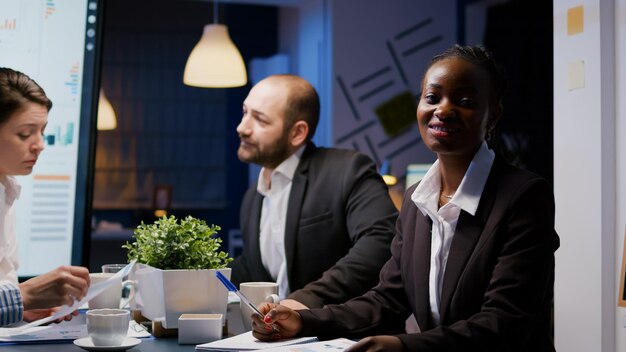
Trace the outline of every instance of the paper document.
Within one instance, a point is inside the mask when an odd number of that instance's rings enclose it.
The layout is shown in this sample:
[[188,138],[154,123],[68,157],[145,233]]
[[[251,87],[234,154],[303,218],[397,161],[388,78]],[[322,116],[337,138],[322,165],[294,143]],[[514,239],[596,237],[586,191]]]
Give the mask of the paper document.
[[72,306],[64,306],[52,315],[48,317],[38,320],[17,328],[24,330],[54,321],[67,315],[77,310],[84,304],[105,290],[110,286],[115,283],[115,279],[123,277],[129,274],[136,260],[134,260],[106,281],[99,282],[90,286],[87,295],[81,301],[75,301]]
[[335,339],[326,341],[321,341],[309,343],[305,343],[275,348],[270,348],[261,350],[264,352],[330,352],[343,351],[357,342],[344,338]]
[[229,291],[228,294],[228,298],[227,300],[228,304],[234,303],[238,303],[240,302],[240,298],[233,292]]
[[202,344],[196,346],[196,350],[227,351],[239,351],[256,350],[280,347],[311,342],[318,341],[316,337],[306,337],[287,339],[274,342],[264,342],[254,338],[251,331],[224,339]]
[[[27,329],[17,328],[0,328],[0,346],[3,343],[28,343],[46,341],[52,342],[65,341],[70,342],[78,338],[88,337],[87,327],[86,324],[59,324],[57,325],[42,326],[32,327]],[[129,323],[128,337],[143,338],[152,336],[144,327],[132,320]]]

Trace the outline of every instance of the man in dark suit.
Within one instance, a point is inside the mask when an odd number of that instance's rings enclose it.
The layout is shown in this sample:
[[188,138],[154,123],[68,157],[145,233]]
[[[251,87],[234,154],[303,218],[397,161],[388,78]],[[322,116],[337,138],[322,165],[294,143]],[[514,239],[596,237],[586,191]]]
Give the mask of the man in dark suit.
[[304,79],[291,75],[274,75],[263,80],[253,87],[243,104],[243,117],[237,129],[241,139],[238,155],[241,161],[262,165],[258,183],[249,189],[243,199],[240,217],[244,245],[243,254],[232,263],[232,279],[235,284],[250,281],[274,281],[279,283],[279,294],[284,304],[294,308],[321,307],[327,304],[344,302],[365,292],[377,283],[380,269],[390,256],[390,244],[394,234],[394,224],[397,212],[388,195],[388,190],[371,159],[355,151],[319,148],[311,142],[319,117],[319,98],[314,88]]

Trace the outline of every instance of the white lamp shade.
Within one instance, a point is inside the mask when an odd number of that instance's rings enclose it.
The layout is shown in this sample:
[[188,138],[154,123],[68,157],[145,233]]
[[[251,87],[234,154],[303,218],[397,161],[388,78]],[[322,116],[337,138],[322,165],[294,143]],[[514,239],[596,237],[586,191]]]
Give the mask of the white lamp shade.
[[116,115],[114,110],[110,102],[106,97],[102,89],[101,89],[99,93],[99,98],[97,120],[97,130],[112,130],[116,128]]
[[247,84],[247,78],[246,68],[240,53],[230,38],[226,26],[218,24],[209,24],[204,27],[204,31],[200,40],[191,53],[188,59],[185,67],[183,80],[184,84],[197,87],[218,88],[238,87]]

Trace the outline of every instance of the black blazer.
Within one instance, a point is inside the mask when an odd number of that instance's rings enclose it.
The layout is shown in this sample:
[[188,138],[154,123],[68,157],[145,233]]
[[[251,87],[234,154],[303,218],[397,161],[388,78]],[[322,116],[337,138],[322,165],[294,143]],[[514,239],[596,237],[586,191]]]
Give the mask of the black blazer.
[[[363,154],[353,151],[321,148],[309,143],[305,149],[293,178],[287,213],[285,231],[285,246],[289,284],[292,293],[289,297],[311,307],[318,307],[332,303],[342,303],[367,291],[378,282],[378,273],[390,255],[390,244],[394,234],[394,223],[397,217],[397,212],[388,194],[388,190],[371,159]],[[232,262],[232,279],[235,284],[248,281],[274,281],[262,264],[259,247],[259,228],[263,196],[257,192],[255,183],[246,193],[242,202],[240,218],[244,246],[242,255]]]
[[554,276],[554,253],[559,245],[559,239],[554,229],[554,200],[550,185],[540,177],[505,164],[501,159],[496,158],[484,190],[475,216],[461,212],[451,246],[443,282],[440,311],[442,322],[437,326],[432,320],[429,301],[430,237],[431,222],[415,205],[410,198],[415,186],[407,191],[396,226],[397,234],[392,244],[392,256],[382,269],[379,284],[366,294],[343,305],[300,312],[305,328],[304,335],[319,335],[323,337],[369,335],[393,332],[410,313],[414,313],[422,333],[398,335],[408,351],[554,351],[551,335],[551,318]]

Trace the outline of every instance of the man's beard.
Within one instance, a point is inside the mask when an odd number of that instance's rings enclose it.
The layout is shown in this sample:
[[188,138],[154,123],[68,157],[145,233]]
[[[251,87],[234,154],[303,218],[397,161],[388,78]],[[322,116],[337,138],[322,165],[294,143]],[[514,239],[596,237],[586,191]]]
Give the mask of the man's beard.
[[[288,139],[288,133],[284,133],[274,144],[262,151],[258,150],[258,144],[251,148],[245,148],[240,146],[238,150],[238,156],[241,162],[253,163],[268,168],[274,169],[290,156],[290,153]],[[244,153],[241,153],[243,149]]]

